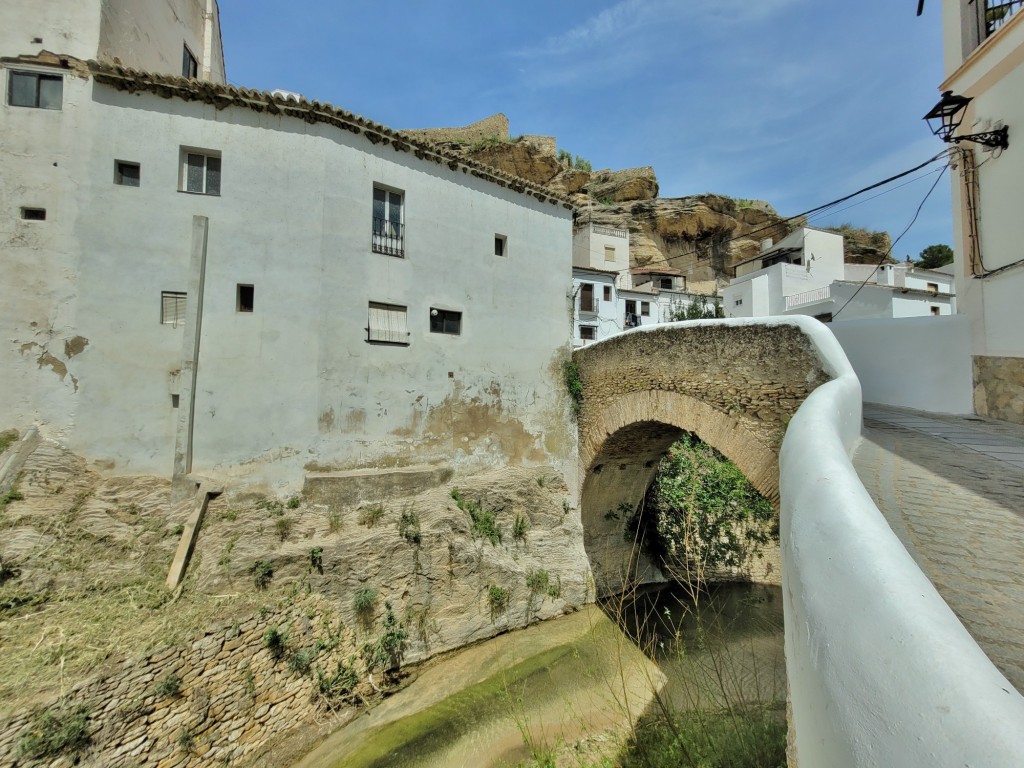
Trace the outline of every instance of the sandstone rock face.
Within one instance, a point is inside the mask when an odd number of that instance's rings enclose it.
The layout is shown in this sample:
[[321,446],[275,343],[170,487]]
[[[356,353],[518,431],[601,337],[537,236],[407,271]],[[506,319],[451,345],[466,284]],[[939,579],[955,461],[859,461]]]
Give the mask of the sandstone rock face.
[[635,201],[631,203],[605,206],[592,204],[581,211],[580,220],[629,230],[631,262],[633,266],[669,266],[682,271],[690,282],[727,280],[727,270],[735,264],[756,253],[762,238],[769,237],[779,240],[790,231],[790,225],[772,211],[752,207],[738,208],[734,200],[726,196],[708,194],[679,198]]
[[466,150],[466,154],[473,159],[502,171],[509,173],[538,184],[546,184],[563,170],[563,166],[551,155],[538,149],[535,145],[525,141],[500,142],[488,143],[478,148]]
[[640,200],[652,200],[658,197],[659,188],[653,168],[648,166],[617,171],[605,170],[594,172],[584,190],[591,198],[603,203],[608,202],[624,202]]
[[889,234],[885,232],[875,232],[861,228],[857,228],[847,225],[834,228],[823,228],[827,231],[842,235],[844,239],[844,260],[848,263],[864,264],[895,263],[890,254],[892,243]]

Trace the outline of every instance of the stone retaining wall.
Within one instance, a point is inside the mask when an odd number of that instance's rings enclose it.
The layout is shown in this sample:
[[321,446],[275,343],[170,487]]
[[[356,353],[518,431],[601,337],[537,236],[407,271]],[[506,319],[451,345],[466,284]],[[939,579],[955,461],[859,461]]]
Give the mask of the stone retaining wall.
[[509,139],[509,120],[503,113],[498,113],[463,127],[447,127],[420,129],[404,129],[403,133],[415,138],[437,143],[449,142],[470,143],[493,137]]
[[[328,602],[310,596],[296,603],[202,635],[189,645],[165,649],[145,657],[128,659],[71,689],[62,702],[53,702],[48,709],[54,713],[84,704],[89,714],[88,726],[93,746],[85,748],[76,764],[74,754],[37,759],[19,758],[19,743],[39,711],[24,712],[0,724],[0,765],[64,767],[74,765],[101,768],[148,766],[167,768],[233,763],[258,751],[270,739],[301,724],[323,720],[326,710],[315,695],[315,668],[331,673],[337,660],[345,660],[353,649],[352,633],[340,627]],[[296,671],[290,661],[295,651],[310,651],[319,649],[310,671]],[[286,637],[284,653],[276,659],[267,646],[266,633],[275,627]]]

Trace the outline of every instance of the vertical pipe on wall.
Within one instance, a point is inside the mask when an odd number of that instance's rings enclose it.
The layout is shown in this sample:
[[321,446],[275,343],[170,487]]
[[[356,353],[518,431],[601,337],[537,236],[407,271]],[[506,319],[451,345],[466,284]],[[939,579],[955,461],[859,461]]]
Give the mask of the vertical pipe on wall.
[[171,496],[173,501],[188,497],[196,489],[187,477],[192,468],[195,398],[201,335],[209,221],[205,216],[193,216],[189,281],[185,312],[181,370],[182,390],[179,400],[179,410],[176,434]]

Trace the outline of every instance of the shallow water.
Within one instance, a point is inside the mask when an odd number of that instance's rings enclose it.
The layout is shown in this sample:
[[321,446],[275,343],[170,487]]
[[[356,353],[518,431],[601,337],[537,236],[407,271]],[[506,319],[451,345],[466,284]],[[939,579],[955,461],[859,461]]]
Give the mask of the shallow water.
[[446,768],[512,765],[530,756],[530,743],[536,746],[575,742],[591,733],[624,732],[631,723],[657,706],[655,696],[663,696],[678,706],[703,706],[721,700],[723,688],[734,698],[769,700],[783,696],[781,593],[778,589],[736,585],[713,590],[699,600],[700,622],[684,593],[668,588],[647,591],[620,605],[589,606],[579,612],[483,642],[426,665],[415,681],[330,736],[294,768]]

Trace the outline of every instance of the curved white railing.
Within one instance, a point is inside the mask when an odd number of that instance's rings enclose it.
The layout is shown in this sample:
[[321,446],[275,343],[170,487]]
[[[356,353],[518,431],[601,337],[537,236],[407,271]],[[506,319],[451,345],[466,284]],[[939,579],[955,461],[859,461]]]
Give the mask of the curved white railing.
[[987,658],[903,547],[861,483],[848,457],[860,436],[862,389],[838,342],[825,326],[809,318],[790,317],[811,339],[833,380],[814,390],[790,421],[780,456],[781,533],[787,667],[798,765],[802,768],[861,766],[897,766],[904,768],[947,766],[1024,766],[1024,699]]

